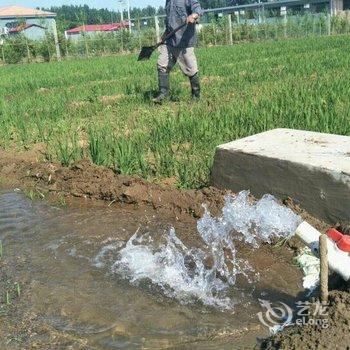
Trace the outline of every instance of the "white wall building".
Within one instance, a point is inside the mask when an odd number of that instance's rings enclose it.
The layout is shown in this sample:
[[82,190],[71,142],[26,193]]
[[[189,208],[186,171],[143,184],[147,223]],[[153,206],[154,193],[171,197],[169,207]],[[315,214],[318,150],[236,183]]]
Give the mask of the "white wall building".
[[7,6],[5,7],[0,7],[0,33],[8,35],[15,35],[21,33],[29,39],[36,40],[42,39],[45,35],[46,31],[50,31],[53,32],[56,28],[55,13],[49,12],[17,6]]

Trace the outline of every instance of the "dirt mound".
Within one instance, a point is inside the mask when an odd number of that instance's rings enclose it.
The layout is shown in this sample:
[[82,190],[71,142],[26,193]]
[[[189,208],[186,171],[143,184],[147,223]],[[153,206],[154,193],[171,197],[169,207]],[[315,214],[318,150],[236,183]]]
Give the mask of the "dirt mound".
[[[36,150],[22,154],[0,151],[0,186],[3,181],[7,186],[34,187],[42,193],[48,192],[66,196],[72,196],[107,201],[111,203],[123,203],[137,206],[148,205],[159,211],[171,212],[175,216],[188,215],[198,219],[204,212],[202,204],[206,203],[214,215],[219,213],[224,203],[224,196],[230,193],[213,187],[204,188],[199,190],[191,190],[177,189],[165,182],[157,184],[133,177],[116,174],[113,170],[105,167],[93,165],[90,161],[84,160],[77,162],[70,167],[63,167],[56,164],[39,162],[39,152]],[[313,217],[288,198],[283,203],[319,230],[324,231],[328,226],[323,222]],[[298,247],[300,243],[291,241],[290,248]]]
[[263,343],[261,349],[278,349],[289,350],[312,349],[350,349],[350,335],[349,331],[350,327],[350,293],[343,291],[335,291],[330,293],[328,313],[325,317],[328,321],[328,328],[323,328],[320,326],[307,325],[302,327],[300,326],[287,327],[283,332],[277,334]]
[[46,166],[36,169],[31,175],[39,185],[43,186],[51,192],[63,193],[77,197],[86,197],[91,199],[130,204],[137,205],[149,205],[158,210],[171,210],[180,214],[185,213],[198,217],[203,213],[202,203],[207,203],[213,208],[221,208],[223,203],[223,198],[224,192],[214,188],[208,188],[201,190],[181,190],[151,183],[144,180],[126,176],[118,175],[112,170],[107,168],[94,165],[87,160],[83,160],[76,163],[69,168]]
[[7,155],[0,160],[0,176],[8,186],[18,185],[22,187],[34,187],[42,193],[56,193],[61,195],[88,198],[94,200],[103,200],[112,203],[123,203],[138,206],[145,205],[150,206],[160,211],[171,211],[176,215],[189,214],[195,218],[200,217],[203,212],[202,203],[207,203],[210,209],[215,213],[224,205],[224,195],[230,193],[212,187],[196,190],[183,190],[164,185],[152,183],[144,180],[128,176],[119,175],[109,168],[93,165],[87,160],[80,161],[69,167],[63,167],[49,163],[40,163],[33,159],[27,162],[22,158]]

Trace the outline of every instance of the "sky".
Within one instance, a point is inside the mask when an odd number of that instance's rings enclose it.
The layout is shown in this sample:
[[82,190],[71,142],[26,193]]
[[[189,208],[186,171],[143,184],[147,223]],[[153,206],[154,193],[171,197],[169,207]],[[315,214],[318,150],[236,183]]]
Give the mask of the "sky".
[[[39,0],[35,1],[31,0],[0,0],[0,7],[12,5],[16,5],[34,8],[37,7],[47,7],[65,5],[81,5],[86,4],[90,7],[99,8],[104,8],[115,9],[119,8],[118,0]],[[130,7],[144,7],[149,5],[156,6],[164,5],[166,0],[130,0]]]

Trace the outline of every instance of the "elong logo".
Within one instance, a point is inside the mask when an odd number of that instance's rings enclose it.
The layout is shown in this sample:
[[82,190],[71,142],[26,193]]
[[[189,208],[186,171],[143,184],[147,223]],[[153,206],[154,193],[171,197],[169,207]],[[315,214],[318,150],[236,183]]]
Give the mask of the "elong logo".
[[260,305],[267,311],[263,312],[259,312],[257,315],[261,323],[267,327],[268,327],[271,333],[275,333],[283,329],[284,327],[293,325],[302,326],[310,325],[325,328],[329,328],[328,315],[328,305],[319,302],[311,303],[307,301],[298,301],[294,304],[298,310],[296,312],[295,322],[292,322],[293,318],[293,310],[286,304],[282,302],[271,303],[269,300],[259,299]]
[[263,324],[271,330],[278,330],[282,329],[287,326],[292,324],[293,312],[291,308],[286,304],[282,302],[278,302],[274,306],[270,301],[262,299],[258,299],[262,307],[266,309],[265,313],[261,312],[257,314],[260,321]]

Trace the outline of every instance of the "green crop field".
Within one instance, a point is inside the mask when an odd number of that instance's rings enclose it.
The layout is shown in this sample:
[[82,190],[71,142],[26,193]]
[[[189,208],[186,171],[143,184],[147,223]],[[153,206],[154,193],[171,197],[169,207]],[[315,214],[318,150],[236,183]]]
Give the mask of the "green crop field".
[[172,100],[160,106],[153,105],[149,98],[156,87],[155,56],[150,62],[138,63],[135,55],[129,55],[60,62],[0,67],[0,148],[32,149],[39,142],[44,149],[42,161],[54,161],[66,165],[87,156],[96,164],[112,167],[124,174],[131,174],[152,180],[166,178],[176,179],[179,187],[199,187],[208,183],[215,148],[218,144],[274,128],[293,128],[350,135],[350,37],[339,36],[223,46],[198,50],[203,86],[203,99],[198,103],[190,103],[188,82],[178,69],[172,73]]

